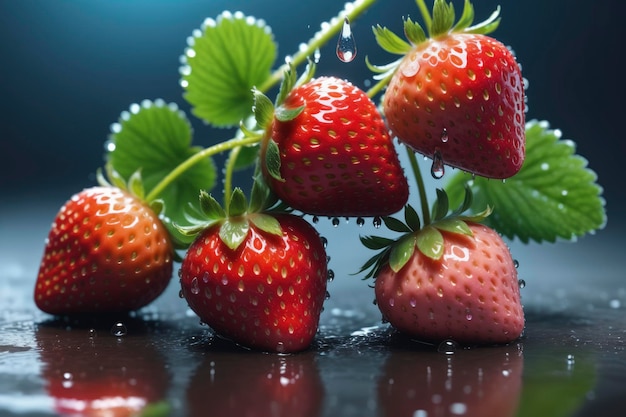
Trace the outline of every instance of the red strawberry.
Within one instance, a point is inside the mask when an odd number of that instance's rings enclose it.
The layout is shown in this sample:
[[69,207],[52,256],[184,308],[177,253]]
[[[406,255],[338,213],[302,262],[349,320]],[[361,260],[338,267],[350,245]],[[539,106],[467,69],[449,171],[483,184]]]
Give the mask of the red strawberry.
[[[507,246],[498,233],[491,228],[473,221],[486,216],[488,212],[472,217],[459,217],[455,214],[446,217],[438,216],[432,222],[421,228],[415,222],[416,215],[411,206],[406,207],[407,226],[394,218],[385,218],[385,223],[393,229],[406,231],[405,235],[396,241],[372,237],[362,239],[363,243],[370,248],[385,249],[365,265],[375,267],[368,276],[375,276],[375,291],[377,304],[385,319],[399,331],[418,339],[437,342],[447,339],[466,344],[494,344],[511,342],[520,336],[524,327],[524,315],[522,307],[516,266]],[[447,201],[441,192],[439,202],[444,208],[440,213],[447,213]]]
[[491,178],[508,178],[520,171],[525,155],[525,100],[524,83],[520,68],[510,50],[500,42],[484,35],[497,27],[496,13],[487,24],[469,28],[471,18],[451,29],[454,14],[447,25],[441,25],[450,14],[444,0],[436,0],[434,10],[433,23],[429,29],[432,38],[427,40],[421,28],[410,20],[405,23],[405,31],[412,44],[394,52],[406,54],[397,67],[384,96],[384,113],[393,134],[414,150],[434,159],[478,175]]
[[381,410],[380,416],[437,416],[512,417],[517,415],[522,389],[522,372],[524,368],[524,360],[522,352],[517,344],[485,349],[459,349],[452,356],[433,351],[421,351],[416,354],[414,345],[407,349],[394,351],[388,356],[377,384],[378,400]]
[[150,207],[133,195],[121,189],[109,186],[97,186],[85,190],[75,195],[61,208],[54,221],[48,236],[36,283],[34,295],[36,305],[42,310],[51,314],[98,313],[128,311],[138,309],[150,303],[162,293],[171,279],[173,248],[168,232]]
[[[267,181],[278,197],[292,207],[309,214],[333,216],[377,216],[391,214],[401,209],[408,199],[408,185],[393,144],[388,134],[387,129],[376,107],[363,91],[346,81],[331,77],[319,77],[293,89],[279,106],[268,129],[268,137],[261,144],[261,158],[270,162],[262,165]],[[279,159],[280,166],[272,165]]]
[[[202,320],[218,333],[248,347],[266,351],[289,352],[303,350],[309,346],[316,333],[319,319],[326,294],[327,270],[325,249],[321,239],[314,228],[300,217],[287,214],[270,215],[259,213],[232,214],[232,203],[229,216],[215,222],[200,233],[189,248],[182,263],[180,273],[182,293],[191,308]],[[240,195],[240,190],[233,195]]]

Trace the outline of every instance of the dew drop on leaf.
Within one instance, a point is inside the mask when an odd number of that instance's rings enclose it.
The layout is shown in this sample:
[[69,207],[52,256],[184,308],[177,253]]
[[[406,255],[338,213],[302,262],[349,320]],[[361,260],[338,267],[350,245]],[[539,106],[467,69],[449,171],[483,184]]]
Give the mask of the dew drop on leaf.
[[445,168],[443,159],[441,154],[439,150],[436,150],[433,155],[431,170],[431,174],[434,179],[440,179],[444,176],[445,172]]
[[346,63],[351,62],[355,58],[357,50],[356,47],[356,43],[353,35],[348,17],[345,17],[343,25],[337,43],[336,53],[339,60]]

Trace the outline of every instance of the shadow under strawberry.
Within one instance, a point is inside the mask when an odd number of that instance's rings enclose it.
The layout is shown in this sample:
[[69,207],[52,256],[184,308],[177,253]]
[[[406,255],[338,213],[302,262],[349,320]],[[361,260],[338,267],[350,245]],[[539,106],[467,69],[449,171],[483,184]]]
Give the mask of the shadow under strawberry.
[[42,364],[42,375],[47,392],[53,399],[56,412],[65,416],[132,416],[149,410],[156,415],[167,415],[169,408],[164,399],[170,384],[171,377],[165,366],[165,359],[152,342],[144,337],[134,337],[143,332],[149,332],[151,324],[143,323],[139,320],[126,320],[122,323],[131,336],[114,335],[104,319],[80,320],[75,319],[71,320],[56,319],[39,324],[36,330],[36,338]]

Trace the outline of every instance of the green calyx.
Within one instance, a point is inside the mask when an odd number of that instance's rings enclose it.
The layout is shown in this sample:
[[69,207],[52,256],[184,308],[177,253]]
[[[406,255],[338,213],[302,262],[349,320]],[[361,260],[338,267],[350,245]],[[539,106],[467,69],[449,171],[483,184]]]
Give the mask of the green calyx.
[[260,231],[278,236],[282,235],[282,229],[277,219],[267,212],[276,202],[269,189],[257,174],[253,185],[249,202],[241,188],[235,188],[231,194],[229,200],[224,207],[211,195],[204,190],[200,191],[198,209],[190,205],[191,211],[187,213],[186,218],[190,225],[176,225],[177,229],[185,236],[195,236],[207,228],[216,226],[220,228],[219,233],[221,241],[234,251],[243,243],[247,236],[251,226],[256,227]]
[[[488,19],[473,26],[474,16],[474,9],[470,0],[465,0],[462,13],[457,22],[454,6],[445,0],[435,0],[433,5],[432,16],[424,0],[416,0],[423,19],[425,28],[421,25],[408,18],[404,20],[404,33],[408,42],[403,39],[385,27],[378,25],[372,28],[377,42],[384,50],[390,53],[403,56],[410,52],[414,47],[425,42],[430,38],[435,38],[453,33],[489,34],[496,30],[500,22],[500,7],[496,9]],[[367,65],[373,72],[385,75],[396,68],[399,61],[386,65],[381,66],[373,65],[367,61]]]
[[146,198],[145,189],[140,169],[134,172],[127,181],[114,169],[111,163],[107,163],[105,166],[106,176],[101,169],[98,169],[96,175],[96,179],[99,185],[109,187],[115,187],[125,191],[136,197],[140,200],[146,202],[157,216],[164,212],[164,203],[162,199],[155,199],[148,202]]
[[464,215],[462,214],[472,206],[472,194],[468,187],[463,203],[453,212],[449,213],[449,203],[446,191],[437,189],[437,200],[433,206],[432,220],[422,226],[418,213],[410,204],[406,206],[404,212],[404,221],[388,216],[382,218],[385,225],[391,231],[402,233],[399,238],[393,239],[377,236],[361,236],[360,240],[366,248],[379,251],[366,262],[358,273],[368,271],[364,278],[369,278],[377,276],[381,268],[388,264],[395,273],[405,266],[417,250],[430,259],[438,260],[442,257],[444,249],[444,233],[449,233],[470,236],[474,235],[466,222],[479,222],[485,219],[492,211],[489,207],[482,212],[475,215]]

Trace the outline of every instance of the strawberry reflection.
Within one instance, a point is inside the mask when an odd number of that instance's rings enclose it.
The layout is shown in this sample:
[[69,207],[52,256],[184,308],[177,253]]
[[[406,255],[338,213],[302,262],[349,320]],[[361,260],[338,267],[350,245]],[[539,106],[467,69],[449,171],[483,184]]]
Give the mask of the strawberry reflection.
[[382,374],[377,383],[378,401],[382,416],[439,417],[443,416],[460,415],[467,417],[502,417],[515,416],[518,408],[522,386],[523,355],[521,345],[515,344],[509,346],[489,347],[437,351],[436,348],[425,347],[421,349],[393,350],[384,365]]
[[117,337],[111,333],[110,323],[108,327],[96,326],[70,325],[60,320],[40,324],[36,331],[36,338],[42,361],[42,374],[49,395],[53,398],[56,412],[63,416],[104,416],[111,417],[134,416],[149,408],[166,408],[165,403],[161,403],[169,386],[170,377],[165,368],[164,359],[152,344],[151,340],[139,331],[147,324],[137,321],[125,322],[131,330],[123,337]]
[[324,389],[315,359],[315,353],[310,351],[287,355],[267,354],[236,349],[232,344],[226,347],[204,347],[202,353],[204,358],[192,377],[187,389],[187,398],[190,417],[218,416],[261,417],[271,416],[276,417],[312,417],[320,415]]

